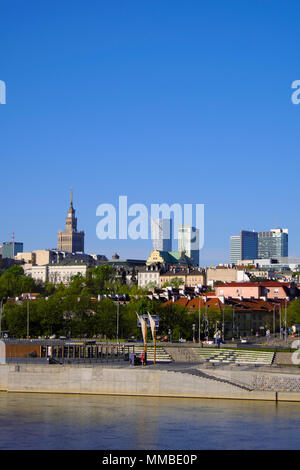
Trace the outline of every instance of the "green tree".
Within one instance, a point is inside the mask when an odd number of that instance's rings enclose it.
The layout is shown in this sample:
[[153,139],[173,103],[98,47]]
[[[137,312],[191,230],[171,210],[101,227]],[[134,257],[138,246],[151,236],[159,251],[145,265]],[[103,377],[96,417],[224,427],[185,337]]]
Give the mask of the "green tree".
[[136,316],[137,308],[137,302],[133,300],[129,302],[124,306],[120,306],[120,330],[122,338],[129,338],[132,336],[137,337],[141,337],[141,332],[137,325],[137,314]]
[[172,303],[165,306],[159,306],[157,310],[159,317],[159,334],[163,335],[168,335],[169,330],[171,330],[173,339],[180,339],[173,336],[179,335],[187,339],[192,336],[192,328],[193,320],[191,315],[188,315],[186,309],[180,305]]
[[184,280],[181,278],[176,277],[172,279],[170,279],[172,280],[165,283],[164,283],[163,287],[168,287],[170,286],[178,289],[178,288],[184,284]]
[[88,270],[86,278],[87,278],[87,285],[92,291],[96,295],[105,293],[108,290],[105,287],[105,283],[112,284],[115,278],[115,270],[112,266],[104,265],[93,267]]
[[29,276],[25,275],[22,267],[18,265],[14,265],[8,269],[4,272],[0,278],[0,298],[9,298],[19,297],[23,293],[30,293],[37,292],[38,288],[34,280]]
[[93,319],[94,323],[94,331],[98,334],[105,336],[110,339],[116,338],[117,332],[117,306],[110,298],[105,298],[96,304],[95,309],[95,315]]
[[300,324],[300,299],[294,299],[290,304],[287,309],[287,326],[290,327],[296,324]]
[[[27,335],[27,324],[29,327],[29,337],[36,337],[42,335],[42,318],[40,310],[38,308],[38,302],[33,302],[29,301],[27,302],[23,302],[20,304],[14,303],[7,303],[5,306],[3,321],[3,329],[8,331],[10,337],[25,338]],[[26,320],[29,319],[29,322]]]
[[39,309],[41,318],[42,331],[44,336],[58,335],[56,336],[63,334],[65,325],[64,321],[63,312],[63,304],[62,300],[58,297],[49,297],[48,299],[44,298],[37,301],[37,308]]

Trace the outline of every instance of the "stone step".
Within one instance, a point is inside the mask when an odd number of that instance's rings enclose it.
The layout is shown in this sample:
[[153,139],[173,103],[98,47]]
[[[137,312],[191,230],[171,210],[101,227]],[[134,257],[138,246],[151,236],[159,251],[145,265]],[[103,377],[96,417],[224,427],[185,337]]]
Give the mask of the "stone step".
[[209,362],[231,363],[250,364],[271,364],[274,358],[274,352],[256,351],[247,350],[241,351],[240,350],[234,351],[230,351],[223,349],[219,349],[216,351],[208,350],[204,351],[203,349],[193,348],[193,352],[200,357],[205,360]]

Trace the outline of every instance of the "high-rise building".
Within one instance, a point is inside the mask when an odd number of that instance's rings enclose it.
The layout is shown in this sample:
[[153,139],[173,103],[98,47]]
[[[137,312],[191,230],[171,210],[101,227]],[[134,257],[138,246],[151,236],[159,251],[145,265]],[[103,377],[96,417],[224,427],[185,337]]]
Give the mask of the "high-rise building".
[[58,250],[73,253],[81,252],[84,253],[84,231],[77,231],[77,219],[75,216],[75,211],[73,207],[73,195],[71,190],[71,199],[70,206],[68,210],[67,218],[65,220],[65,231],[58,231]]
[[151,235],[153,246],[153,250],[163,251],[170,252],[172,251],[172,219],[151,219]]
[[254,231],[241,231],[240,235],[241,237],[241,260],[253,259],[257,256],[258,250],[258,233]]
[[247,260],[256,259],[258,254],[258,233],[254,231],[248,231],[242,230],[238,236],[230,236],[230,262],[236,265],[239,260]]
[[10,242],[3,242],[2,251],[2,259],[7,258],[14,259],[15,256],[19,253],[23,252],[23,242],[15,242],[14,232],[13,234],[12,232],[12,241]]
[[231,236],[230,239],[230,263],[235,264],[241,259],[241,239],[239,235],[235,236]]
[[12,241],[14,242],[3,242],[2,251],[2,258],[9,258],[14,259],[14,258],[18,253],[22,253],[23,251],[23,243],[21,242],[16,242]]
[[198,266],[200,261],[199,236],[199,230],[192,226],[187,224],[179,225],[178,232],[178,250],[180,253],[184,252],[186,256],[188,256],[192,261],[194,266]]
[[275,228],[267,232],[258,232],[258,259],[263,259],[272,258],[277,259],[281,257],[288,257],[288,229]]

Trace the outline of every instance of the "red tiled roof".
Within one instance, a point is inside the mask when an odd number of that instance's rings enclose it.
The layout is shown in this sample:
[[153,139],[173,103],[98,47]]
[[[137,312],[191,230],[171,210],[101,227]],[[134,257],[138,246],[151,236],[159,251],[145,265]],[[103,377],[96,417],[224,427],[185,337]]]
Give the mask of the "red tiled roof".
[[274,281],[267,281],[265,282],[256,282],[258,283],[252,282],[235,282],[225,283],[221,285],[216,285],[216,289],[218,287],[222,288],[227,287],[284,287],[289,287],[291,283],[285,282],[286,283]]
[[258,283],[263,286],[267,286],[272,287],[272,286],[277,287],[281,286],[284,287],[290,286],[290,283],[288,282],[271,281],[270,281],[266,281]]
[[[244,311],[269,312],[273,312],[275,306],[277,313],[280,306],[283,308],[285,304],[285,299],[271,299],[266,301],[262,299],[246,299],[242,300],[238,299],[225,300],[225,306],[231,306],[235,307],[235,311],[246,312]],[[187,298],[181,298],[173,302],[173,300],[169,300],[163,304],[164,306],[172,304],[182,305],[183,307],[187,307],[188,311],[197,311],[199,308],[199,302],[200,304],[200,309],[207,308],[213,308],[221,310],[223,306],[223,304],[217,297],[213,298],[209,298],[205,301],[202,297],[197,297],[190,300]],[[289,305],[289,302],[286,303]]]
[[[240,310],[245,311],[245,310],[266,311],[273,311],[275,305],[276,310],[278,311],[279,307],[283,307],[285,304],[285,299],[270,299],[266,301],[262,299],[242,299],[244,300],[236,299],[229,299],[231,300],[226,300],[225,304],[232,306],[236,306],[236,310]],[[289,302],[286,303],[289,305]]]
[[174,301],[171,299],[166,302],[163,303],[163,306],[166,306],[171,304],[175,304],[180,305],[184,307],[186,307],[189,301],[189,299],[187,298],[180,298],[175,301]]
[[206,300],[200,297],[197,297],[190,300],[187,298],[181,298],[173,302],[173,300],[166,301],[163,305],[166,306],[172,304],[182,305],[183,307],[187,307],[188,310],[192,310],[195,311],[199,309],[199,302],[200,304],[200,309],[205,308],[214,308],[221,309],[221,303],[219,299],[217,297],[209,298]]

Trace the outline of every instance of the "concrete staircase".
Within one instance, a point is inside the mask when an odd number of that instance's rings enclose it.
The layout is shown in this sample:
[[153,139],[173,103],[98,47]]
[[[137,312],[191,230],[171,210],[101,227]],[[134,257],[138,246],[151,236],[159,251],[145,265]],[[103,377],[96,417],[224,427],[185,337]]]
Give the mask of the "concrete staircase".
[[191,369],[175,370],[176,374],[177,373],[187,374],[199,377],[208,380],[215,381],[217,386],[217,383],[227,384],[228,385],[236,387],[240,389],[248,391],[254,390],[244,385],[222,378],[213,376],[208,374],[208,373],[201,371],[197,369],[189,368]]
[[175,346],[169,347],[165,346],[164,348],[166,352],[170,355],[175,362],[192,363],[198,362],[198,358],[197,357],[193,352],[191,348],[181,347],[173,347]]
[[[172,356],[162,347],[157,345],[156,350],[156,362],[163,363],[169,363],[173,361]],[[152,362],[154,362],[154,346],[151,346],[147,345],[147,361]],[[134,350],[136,355],[140,356],[144,351],[144,346],[142,345],[140,346],[135,346]]]
[[243,350],[215,349],[205,348],[193,348],[193,351],[196,356],[203,361],[212,363],[229,364],[244,364],[271,365],[273,362],[275,356],[274,352],[263,351]]

